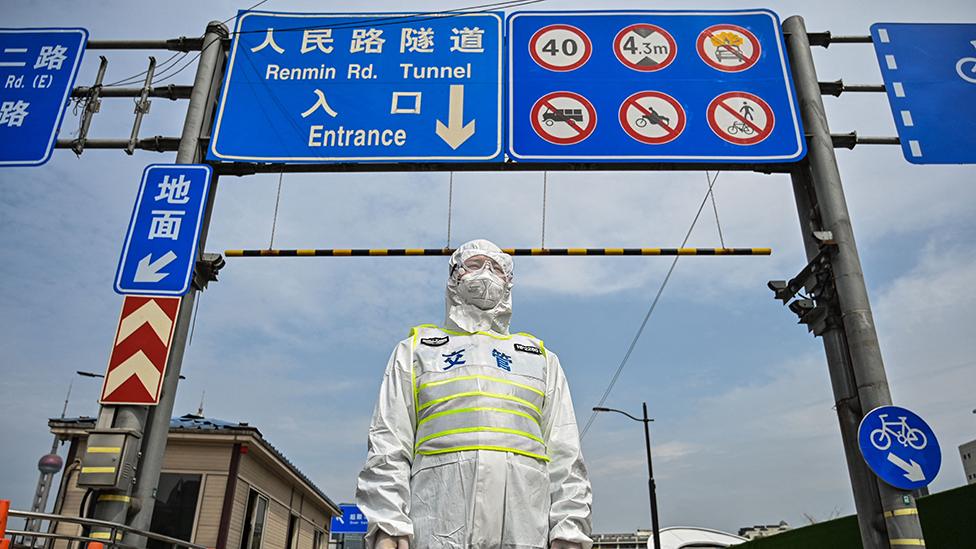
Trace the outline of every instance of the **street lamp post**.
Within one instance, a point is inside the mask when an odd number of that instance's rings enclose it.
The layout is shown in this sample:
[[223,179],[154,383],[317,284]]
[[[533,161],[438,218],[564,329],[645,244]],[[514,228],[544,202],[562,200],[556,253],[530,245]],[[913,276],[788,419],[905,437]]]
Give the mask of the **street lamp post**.
[[635,421],[642,422],[644,429],[646,454],[648,471],[648,485],[650,504],[652,534],[655,549],[661,549],[660,534],[656,493],[656,484],[654,479],[649,428],[649,423],[655,420],[648,417],[646,402],[642,403],[643,411],[643,418],[639,418],[620,410],[604,407],[594,407],[593,412],[614,412],[619,413]]

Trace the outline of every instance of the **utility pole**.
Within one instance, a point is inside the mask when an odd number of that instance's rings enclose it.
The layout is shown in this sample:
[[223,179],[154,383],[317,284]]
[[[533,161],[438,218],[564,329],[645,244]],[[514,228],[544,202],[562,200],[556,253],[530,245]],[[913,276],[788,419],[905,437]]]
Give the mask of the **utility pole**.
[[654,549],[659,549],[662,547],[660,537],[660,529],[658,515],[658,509],[656,493],[656,483],[653,472],[651,443],[650,438],[649,423],[655,421],[648,417],[646,401],[642,403],[643,414],[643,418],[639,418],[621,410],[605,407],[592,407],[593,412],[614,412],[625,416],[632,420],[643,423],[647,464],[648,472],[648,491],[650,506],[650,515],[652,532],[651,536],[654,544]]
[[[102,406],[96,428],[112,427],[131,430],[141,434],[141,456],[137,466],[134,485],[119,491],[98,491],[93,518],[125,524],[138,530],[149,530],[162,463],[195,299],[201,287],[195,283],[190,291],[182,297],[158,405],[150,408],[137,406]],[[202,143],[210,129],[226,58],[223,42],[228,36],[227,28],[221,22],[213,21],[208,24],[202,43],[197,69],[175,163],[184,164],[200,163],[204,158],[205,148]],[[198,252],[203,255],[217,187],[217,177],[214,173],[202,225]],[[123,543],[143,548],[147,542],[144,537],[127,534]],[[111,534],[110,529],[94,527],[90,537],[107,540]]]
[[[807,157],[792,174],[800,223],[808,258],[811,262],[821,253],[824,240],[829,241],[828,261],[831,274],[830,302],[824,326],[821,332],[828,364],[859,522],[863,549],[897,549],[904,546],[925,546],[915,501],[911,492],[897,489],[883,482],[869,470],[860,453],[857,438],[858,425],[865,414],[877,407],[892,404],[878,340],[825,112],[805,24],[801,17],[794,16],[784,20],[783,27],[808,145]],[[815,233],[825,238],[815,239]]]

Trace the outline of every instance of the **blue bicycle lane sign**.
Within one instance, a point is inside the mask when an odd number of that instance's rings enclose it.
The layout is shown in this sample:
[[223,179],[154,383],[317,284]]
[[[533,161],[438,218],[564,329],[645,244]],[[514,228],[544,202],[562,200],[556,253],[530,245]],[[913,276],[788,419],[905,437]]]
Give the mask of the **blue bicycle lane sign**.
[[919,489],[931,483],[937,475],[941,466],[941,449],[933,431],[922,418],[910,410],[895,406],[882,406],[871,411],[863,419],[859,428],[858,439],[861,453],[869,467],[885,482],[897,488],[908,490]]

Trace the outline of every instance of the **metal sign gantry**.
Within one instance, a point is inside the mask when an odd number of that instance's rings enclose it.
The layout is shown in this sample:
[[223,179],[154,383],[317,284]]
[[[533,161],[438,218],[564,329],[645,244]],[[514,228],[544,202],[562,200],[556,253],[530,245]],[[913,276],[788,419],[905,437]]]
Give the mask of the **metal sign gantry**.
[[[834,37],[827,33],[807,33],[801,17],[792,17],[783,22],[783,33],[806,135],[807,155],[801,162],[712,164],[641,161],[611,164],[587,161],[523,163],[511,162],[338,163],[278,164],[255,162],[212,162],[214,177],[204,211],[192,288],[182,299],[173,330],[172,345],[157,407],[104,406],[99,415],[96,431],[141,433],[141,452],[135,484],[99,491],[94,517],[144,530],[148,529],[192,311],[197,292],[213,279],[223,260],[203,253],[219,175],[242,175],[265,172],[580,170],[749,170],[764,173],[789,173],[792,177],[803,238],[811,264],[792,282],[770,283],[776,294],[823,338],[865,549],[884,549],[906,545],[924,545],[913,494],[886,484],[873,475],[858,453],[857,426],[867,411],[892,403],[833,148],[861,144],[899,144],[898,138],[862,138],[855,133],[830,135],[821,95],[884,90],[881,86],[849,86],[841,82],[818,82],[810,46],[844,42],[871,43],[871,37]],[[198,163],[204,159],[227,56],[228,31],[220,22],[210,22],[203,38],[164,41],[88,42],[88,49],[165,49],[201,52],[193,85],[152,88],[152,65],[142,88],[116,89],[101,86],[107,61],[103,60],[95,86],[75,90],[73,95],[87,99],[78,139],[58,141],[58,147],[81,153],[86,148],[108,148],[177,151],[177,164]],[[181,137],[138,138],[139,113],[130,139],[87,139],[87,128],[99,99],[109,97],[190,99]],[[634,23],[640,28],[627,28],[621,38],[620,62],[636,70],[668,62],[667,53],[651,44],[650,59],[624,47],[632,35],[653,41],[665,37],[646,23]],[[744,58],[712,55],[713,69],[734,71],[749,69],[750,29],[714,29],[738,33]],[[333,255],[400,255],[398,251],[375,254],[368,250],[244,250],[227,255]],[[551,65],[566,67],[579,63],[586,53],[563,51]],[[95,527],[91,537],[114,543],[112,529]],[[124,543],[143,547],[146,541],[137,535],[127,535]],[[798,289],[806,288],[812,299],[790,301]],[[657,253],[639,255],[682,254],[682,249],[655,249]],[[621,249],[602,249],[602,255],[632,255]],[[443,255],[445,249],[415,254],[403,249],[403,255]],[[566,255],[601,255],[600,251],[577,254],[566,248]],[[528,250],[528,255],[548,255],[546,250]],[[545,39],[538,51],[548,53]],[[554,36],[570,37],[560,29]],[[643,97],[634,100],[646,107]],[[134,498],[140,505],[129,506]]]

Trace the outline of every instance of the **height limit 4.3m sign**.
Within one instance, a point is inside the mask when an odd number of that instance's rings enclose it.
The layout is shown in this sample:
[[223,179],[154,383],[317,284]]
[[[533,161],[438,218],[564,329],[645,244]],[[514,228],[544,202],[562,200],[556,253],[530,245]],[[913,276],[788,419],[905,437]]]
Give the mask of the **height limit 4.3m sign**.
[[377,162],[488,161],[501,159],[502,19],[499,13],[421,14],[305,14],[242,12],[238,20],[207,160],[245,162]]

